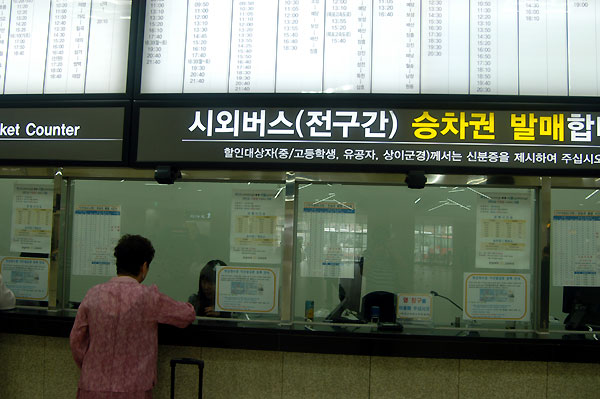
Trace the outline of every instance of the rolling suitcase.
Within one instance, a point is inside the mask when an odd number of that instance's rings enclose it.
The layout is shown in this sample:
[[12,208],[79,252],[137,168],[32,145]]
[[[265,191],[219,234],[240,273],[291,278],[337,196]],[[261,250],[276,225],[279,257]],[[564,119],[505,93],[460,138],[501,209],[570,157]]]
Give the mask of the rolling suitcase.
[[192,358],[175,358],[170,360],[171,372],[171,399],[175,399],[175,369],[177,364],[186,364],[197,365],[199,374],[198,391],[198,399],[202,398],[202,392],[203,372],[204,364],[203,360],[196,359]]

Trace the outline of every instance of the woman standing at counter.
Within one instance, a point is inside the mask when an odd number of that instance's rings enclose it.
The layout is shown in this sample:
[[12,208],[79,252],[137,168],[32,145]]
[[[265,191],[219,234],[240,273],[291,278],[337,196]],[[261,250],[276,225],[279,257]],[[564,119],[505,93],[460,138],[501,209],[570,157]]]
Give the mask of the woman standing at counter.
[[98,398],[125,399],[150,398],[156,381],[157,355],[158,350],[157,329],[158,323],[170,324],[182,328],[188,326],[195,318],[194,308],[189,303],[179,302],[159,292],[155,285],[149,287],[141,284],[146,276],[155,251],[148,239],[138,235],[126,235],[121,238],[114,251],[118,275],[105,283],[92,287],[88,292],[80,305],[70,337],[71,348],[74,359],[81,370],[77,398]]

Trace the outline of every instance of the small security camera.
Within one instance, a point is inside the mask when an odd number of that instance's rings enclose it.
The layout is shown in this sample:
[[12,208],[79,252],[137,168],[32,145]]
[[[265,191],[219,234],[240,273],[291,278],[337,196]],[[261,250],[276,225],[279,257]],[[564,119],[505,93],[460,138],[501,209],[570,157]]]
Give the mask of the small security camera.
[[427,181],[424,171],[409,171],[405,179],[405,183],[407,184],[408,188],[415,189],[423,189]]
[[172,184],[179,178],[181,178],[181,171],[171,166],[156,166],[154,178],[160,184]]

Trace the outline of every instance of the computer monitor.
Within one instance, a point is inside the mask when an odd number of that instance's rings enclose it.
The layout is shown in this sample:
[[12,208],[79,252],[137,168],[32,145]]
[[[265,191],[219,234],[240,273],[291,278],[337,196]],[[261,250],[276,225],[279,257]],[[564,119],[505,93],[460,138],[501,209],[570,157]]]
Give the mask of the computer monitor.
[[343,323],[352,322],[360,322],[363,320],[351,318],[345,317],[342,314],[347,310],[354,314],[358,317],[360,314],[362,279],[363,266],[364,262],[364,258],[362,257],[354,261],[353,278],[339,278],[338,294],[340,302],[329,314],[324,320],[327,321]]
[[563,289],[563,298],[562,311],[569,314],[564,321],[566,330],[588,330],[587,325],[596,326],[600,327],[600,287],[565,286]]

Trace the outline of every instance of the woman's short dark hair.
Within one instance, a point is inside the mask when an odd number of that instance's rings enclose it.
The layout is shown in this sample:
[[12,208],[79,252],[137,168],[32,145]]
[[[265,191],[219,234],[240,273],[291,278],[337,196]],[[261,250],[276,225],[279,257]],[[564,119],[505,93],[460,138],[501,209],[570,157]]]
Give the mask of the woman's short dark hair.
[[116,259],[117,274],[125,274],[134,276],[138,275],[144,262],[148,262],[148,266],[154,257],[155,251],[150,241],[145,237],[138,235],[123,235],[114,249],[114,255]]

